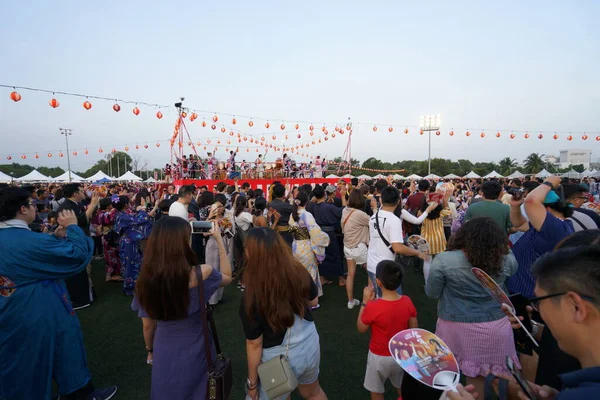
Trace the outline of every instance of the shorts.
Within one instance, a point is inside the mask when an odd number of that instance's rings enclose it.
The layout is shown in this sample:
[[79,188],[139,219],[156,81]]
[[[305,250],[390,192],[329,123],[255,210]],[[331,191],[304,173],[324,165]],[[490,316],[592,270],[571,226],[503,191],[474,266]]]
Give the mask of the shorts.
[[379,356],[369,351],[365,378],[363,386],[369,391],[375,393],[385,393],[385,382],[389,379],[394,387],[401,389],[404,372],[402,368],[396,362],[392,356]]
[[358,247],[353,248],[349,248],[344,245],[344,254],[347,260],[354,260],[357,265],[367,264],[368,248],[365,243],[359,243]]

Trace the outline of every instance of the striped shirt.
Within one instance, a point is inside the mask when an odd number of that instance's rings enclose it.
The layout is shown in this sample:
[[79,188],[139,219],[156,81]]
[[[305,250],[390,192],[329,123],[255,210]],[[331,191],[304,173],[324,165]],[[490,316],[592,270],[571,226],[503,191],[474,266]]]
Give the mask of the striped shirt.
[[445,236],[444,229],[443,218],[451,214],[451,212],[448,208],[444,208],[440,213],[440,217],[436,219],[432,219],[426,218],[423,222],[421,230],[421,235],[428,241],[430,249],[429,253],[433,255],[446,251],[447,242]]

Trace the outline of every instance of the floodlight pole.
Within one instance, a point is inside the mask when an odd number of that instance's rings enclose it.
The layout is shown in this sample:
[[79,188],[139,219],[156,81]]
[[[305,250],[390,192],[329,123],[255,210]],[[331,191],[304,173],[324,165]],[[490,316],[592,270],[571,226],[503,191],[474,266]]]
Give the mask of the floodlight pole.
[[428,132],[428,175],[431,175],[431,132],[440,130],[440,115],[438,114],[436,115],[428,115],[420,117],[420,130]]
[[68,141],[68,136],[72,135],[72,129],[63,128],[59,128],[60,133],[65,135],[66,147],[67,156],[68,164],[68,181],[70,184],[72,180],[71,176],[70,159],[70,155]]

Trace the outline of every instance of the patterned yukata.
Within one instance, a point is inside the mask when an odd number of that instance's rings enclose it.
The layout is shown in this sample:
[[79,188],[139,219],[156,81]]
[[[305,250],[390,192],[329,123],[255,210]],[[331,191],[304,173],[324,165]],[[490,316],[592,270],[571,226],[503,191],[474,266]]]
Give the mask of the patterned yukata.
[[111,246],[106,239],[106,234],[111,230],[113,230],[116,218],[117,210],[113,209],[112,211],[101,211],[98,217],[99,222],[102,227],[102,242],[104,254],[106,270],[106,276],[121,275],[121,264],[119,256],[119,248]]
[[135,285],[141,265],[142,259],[142,251],[140,245],[140,241],[149,237],[152,227],[152,223],[148,214],[144,211],[140,211],[133,215],[117,211],[114,230],[120,235],[119,244],[119,255],[122,268],[122,275],[124,279],[123,293],[127,295],[133,295]]
[[[312,214],[304,209],[298,209],[299,221],[295,222],[291,217],[289,223],[290,229],[294,235],[294,240],[292,246],[292,251],[295,258],[300,261],[310,274],[318,289],[318,295],[322,297],[323,293],[319,273],[319,265],[325,258],[325,251],[330,242],[329,235],[323,232],[315,220]],[[306,239],[302,238],[302,230],[307,231],[310,237]],[[296,228],[305,228],[298,230],[301,232],[293,233]]]

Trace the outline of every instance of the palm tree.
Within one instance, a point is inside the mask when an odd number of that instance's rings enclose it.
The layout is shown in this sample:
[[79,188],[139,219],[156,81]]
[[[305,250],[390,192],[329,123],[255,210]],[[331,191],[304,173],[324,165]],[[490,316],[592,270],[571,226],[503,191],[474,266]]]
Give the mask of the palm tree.
[[545,163],[542,157],[544,157],[544,154],[532,153],[524,160],[524,166],[527,173],[537,173],[541,171],[545,167]]
[[505,175],[510,175],[517,166],[517,164],[516,159],[513,159],[509,157],[506,157],[501,160],[500,161],[498,165],[500,170],[500,174]]

